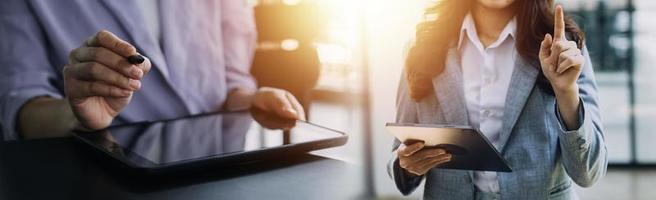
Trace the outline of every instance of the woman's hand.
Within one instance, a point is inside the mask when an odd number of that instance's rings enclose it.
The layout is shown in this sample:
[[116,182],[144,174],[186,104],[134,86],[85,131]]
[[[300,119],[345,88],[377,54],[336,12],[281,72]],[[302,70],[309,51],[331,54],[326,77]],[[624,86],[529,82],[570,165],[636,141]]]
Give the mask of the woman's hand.
[[424,142],[416,142],[412,144],[407,146],[401,144],[397,150],[399,161],[399,166],[409,173],[417,176],[421,176],[428,172],[428,171],[436,166],[451,161],[452,155],[447,153],[444,149],[436,148],[428,148],[424,149]]
[[572,41],[568,41],[565,37],[565,25],[562,7],[557,5],[555,12],[554,34],[553,39],[550,34],[546,34],[544,39],[541,44],[539,55],[542,71],[551,84],[556,93],[562,93],[575,91],[578,92],[578,86],[576,82],[581,72],[581,68],[584,62],[584,58],[581,53],[581,50],[577,48],[576,42]]
[[551,35],[547,34],[541,44],[539,55],[542,71],[545,76],[549,81],[554,91],[560,114],[565,125],[568,130],[574,130],[578,128],[579,121],[578,116],[579,100],[579,96],[577,80],[581,73],[584,58],[577,46],[575,42],[567,40],[565,36],[565,26],[563,10],[561,6],[557,6],[555,10],[554,35],[553,39]]
[[107,31],[103,30],[92,36],[79,47],[70,52],[69,62],[64,68],[63,73],[66,98],[76,118],[84,128],[93,129],[101,129],[109,126],[111,122],[129,102],[133,93],[141,88],[141,80],[151,67],[151,62],[147,59],[142,64],[130,64],[126,57],[138,54],[135,47]]

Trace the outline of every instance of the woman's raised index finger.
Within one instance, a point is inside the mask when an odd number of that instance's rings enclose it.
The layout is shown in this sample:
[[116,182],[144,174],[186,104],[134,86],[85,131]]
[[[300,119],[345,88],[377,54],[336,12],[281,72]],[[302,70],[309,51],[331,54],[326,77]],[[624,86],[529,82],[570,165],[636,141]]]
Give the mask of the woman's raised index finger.
[[554,40],[559,41],[559,40],[563,40],[565,36],[565,28],[564,15],[562,7],[558,4],[555,9],[554,18]]

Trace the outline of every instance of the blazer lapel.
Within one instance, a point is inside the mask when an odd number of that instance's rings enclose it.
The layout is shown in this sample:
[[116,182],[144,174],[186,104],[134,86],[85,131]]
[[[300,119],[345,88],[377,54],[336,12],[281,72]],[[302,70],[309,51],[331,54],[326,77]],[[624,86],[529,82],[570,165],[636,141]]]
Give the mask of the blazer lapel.
[[509,138],[513,128],[527,101],[536,81],[537,76],[539,73],[538,69],[526,62],[519,56],[516,60],[514,69],[512,74],[508,92],[506,98],[503,123],[497,148],[498,149],[502,150]]
[[[147,34],[149,30],[145,26],[146,23],[143,16],[139,15],[141,13],[138,9],[136,3],[129,1],[103,0],[104,5],[114,14],[114,16],[124,28],[126,33],[131,39],[140,49],[142,54],[148,57],[155,68],[156,67],[167,80],[169,77],[169,73],[159,44],[156,39],[151,36],[151,34]],[[134,5],[124,5],[129,3]]]
[[464,100],[464,95],[460,60],[460,56],[458,55],[457,51],[452,49],[448,52],[445,70],[433,79],[433,85],[437,99],[439,105],[445,119],[446,123],[450,124],[465,125],[469,124],[467,113]]

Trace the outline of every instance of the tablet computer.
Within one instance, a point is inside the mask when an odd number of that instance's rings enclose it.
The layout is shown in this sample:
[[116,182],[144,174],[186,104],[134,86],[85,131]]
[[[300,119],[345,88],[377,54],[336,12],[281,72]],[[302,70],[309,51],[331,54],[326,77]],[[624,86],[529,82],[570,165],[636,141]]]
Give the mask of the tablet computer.
[[174,170],[189,169],[230,165],[288,157],[294,154],[344,145],[348,138],[345,133],[304,121],[296,121],[294,126],[285,135],[282,130],[272,130],[266,129],[253,120],[249,112],[237,112],[209,114],[182,118],[178,119],[113,126],[103,130],[88,132],[77,131],[73,133],[74,137],[85,145],[98,150],[112,159],[120,162],[130,168],[153,173],[159,173]]
[[452,155],[452,160],[446,163],[436,166],[439,168],[486,171],[511,172],[511,168],[508,163],[491,143],[487,139],[487,138],[478,131],[468,126],[437,125],[429,124],[391,123],[386,123],[386,129],[400,141],[406,144],[418,141],[424,141],[426,148],[443,148]]

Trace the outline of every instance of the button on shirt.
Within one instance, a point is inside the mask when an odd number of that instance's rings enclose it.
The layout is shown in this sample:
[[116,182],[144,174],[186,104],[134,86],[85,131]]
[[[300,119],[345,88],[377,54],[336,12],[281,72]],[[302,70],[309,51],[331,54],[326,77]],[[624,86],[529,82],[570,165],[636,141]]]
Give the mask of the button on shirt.
[[[503,124],[505,101],[514,66],[514,61],[516,56],[514,35],[516,31],[516,19],[514,18],[507,24],[495,42],[485,48],[478,37],[474,21],[472,16],[468,13],[463,22],[458,47],[461,53],[461,62],[463,77],[463,87],[468,117],[470,125],[476,128],[492,142],[496,146],[498,146],[500,132]],[[477,188],[484,192],[492,192],[497,193],[499,190],[499,186],[496,172],[486,172],[478,171],[474,173],[474,182]]]

